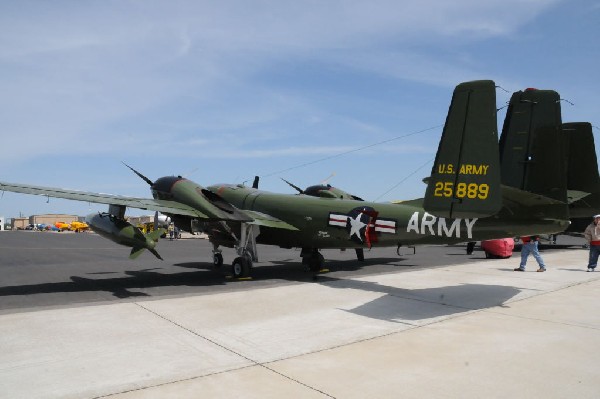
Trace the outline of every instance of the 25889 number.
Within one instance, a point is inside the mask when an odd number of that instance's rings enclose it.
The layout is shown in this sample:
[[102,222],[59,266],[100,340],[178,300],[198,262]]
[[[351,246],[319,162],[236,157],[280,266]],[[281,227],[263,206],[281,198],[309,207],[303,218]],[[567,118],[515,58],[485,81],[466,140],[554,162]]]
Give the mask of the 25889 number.
[[488,197],[489,191],[489,185],[484,183],[480,184],[472,183],[468,184],[464,183],[458,183],[455,188],[453,182],[437,182],[435,185],[434,196],[439,197],[450,197],[476,199],[476,198],[484,200]]

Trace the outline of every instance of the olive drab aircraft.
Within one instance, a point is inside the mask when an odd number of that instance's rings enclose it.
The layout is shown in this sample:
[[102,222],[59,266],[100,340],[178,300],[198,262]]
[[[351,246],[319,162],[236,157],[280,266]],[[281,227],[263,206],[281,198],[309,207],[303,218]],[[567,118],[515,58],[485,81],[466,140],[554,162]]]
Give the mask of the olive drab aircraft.
[[[237,255],[232,263],[232,274],[238,278],[250,275],[253,262],[258,261],[257,243],[289,248],[301,248],[302,263],[316,273],[325,265],[320,249],[368,249],[378,247],[474,241],[523,235],[548,234],[564,231],[569,224],[568,150],[562,126],[559,96],[552,90],[528,90],[515,93],[500,143],[498,139],[495,83],[490,80],[464,82],[455,87],[449,110],[424,198],[396,203],[377,203],[336,196],[272,193],[259,190],[257,178],[252,187],[235,184],[219,184],[205,187],[180,176],[165,176],[153,181],[131,167],[134,172],[150,186],[152,198],[137,198],[0,182],[0,190],[106,204],[109,211],[88,216],[87,222],[93,230],[118,243],[132,248],[132,257],[147,249],[159,258],[155,245],[156,234],[147,237],[125,220],[126,207],[157,211],[169,216],[175,225],[183,231],[206,232],[213,246],[213,261],[216,267],[224,264],[221,247],[235,248]],[[582,186],[577,199],[586,195]]]

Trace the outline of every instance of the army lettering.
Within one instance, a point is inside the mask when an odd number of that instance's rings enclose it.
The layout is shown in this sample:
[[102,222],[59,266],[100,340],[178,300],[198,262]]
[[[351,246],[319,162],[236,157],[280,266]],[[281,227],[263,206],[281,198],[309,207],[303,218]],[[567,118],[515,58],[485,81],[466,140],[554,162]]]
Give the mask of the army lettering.
[[[480,165],[470,164],[461,164],[457,174],[466,175],[486,175],[490,165],[478,164]],[[453,164],[438,164],[438,174],[453,174],[457,172]]]
[[419,217],[419,212],[414,212],[407,225],[407,233],[412,231],[417,234],[426,235],[440,236],[461,238],[463,226],[466,228],[466,238],[472,239],[472,230],[478,218],[468,219],[451,219],[439,218],[424,211],[423,217]]

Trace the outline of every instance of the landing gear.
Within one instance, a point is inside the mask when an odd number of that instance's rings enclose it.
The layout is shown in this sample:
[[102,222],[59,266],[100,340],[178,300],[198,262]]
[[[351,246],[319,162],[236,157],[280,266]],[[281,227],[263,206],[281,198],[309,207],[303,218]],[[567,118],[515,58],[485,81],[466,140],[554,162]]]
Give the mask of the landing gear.
[[[477,242],[468,242],[467,244],[466,251],[467,255],[471,255],[473,253],[476,243]],[[486,254],[487,256],[487,253]]]
[[244,278],[249,277],[251,268],[252,266],[252,262],[249,258],[245,257],[237,257],[234,261],[232,265],[232,274],[234,278]]
[[[258,261],[257,253],[256,238],[260,233],[258,225],[253,225],[246,223],[241,223],[240,230],[240,239],[225,222],[221,222],[224,229],[228,232],[235,242],[234,247],[238,256],[233,260],[231,271],[233,278],[245,278],[250,277],[253,262]],[[223,257],[218,243],[213,242],[213,263],[215,270],[224,264]]]
[[223,256],[221,251],[218,247],[220,246],[217,243],[213,242],[213,269],[216,270],[220,269],[220,268],[223,264]]
[[307,266],[309,271],[317,273],[323,271],[324,271],[324,256],[320,253],[318,249],[303,248],[301,252],[302,264]]
[[364,255],[364,249],[362,248],[355,248],[355,250],[357,258],[358,261],[362,262],[365,260]]
[[222,253],[218,252],[213,254],[213,267],[216,268],[220,268],[223,264],[224,260],[223,259]]

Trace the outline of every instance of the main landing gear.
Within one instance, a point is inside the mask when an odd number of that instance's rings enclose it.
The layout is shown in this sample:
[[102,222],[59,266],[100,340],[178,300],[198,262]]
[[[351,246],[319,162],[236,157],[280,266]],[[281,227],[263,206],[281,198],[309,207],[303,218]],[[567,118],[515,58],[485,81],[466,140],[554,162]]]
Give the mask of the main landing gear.
[[325,271],[324,266],[324,258],[317,248],[302,248],[301,254],[302,260],[302,264],[307,266],[308,270],[316,273]]
[[[256,242],[256,238],[260,233],[259,226],[245,223],[241,223],[241,232],[239,239],[224,221],[223,225],[235,241],[234,247],[238,255],[233,261],[231,269],[232,277],[238,279],[250,277],[253,262],[258,262]],[[213,242],[213,265],[216,270],[223,265],[223,256],[218,244]]]

